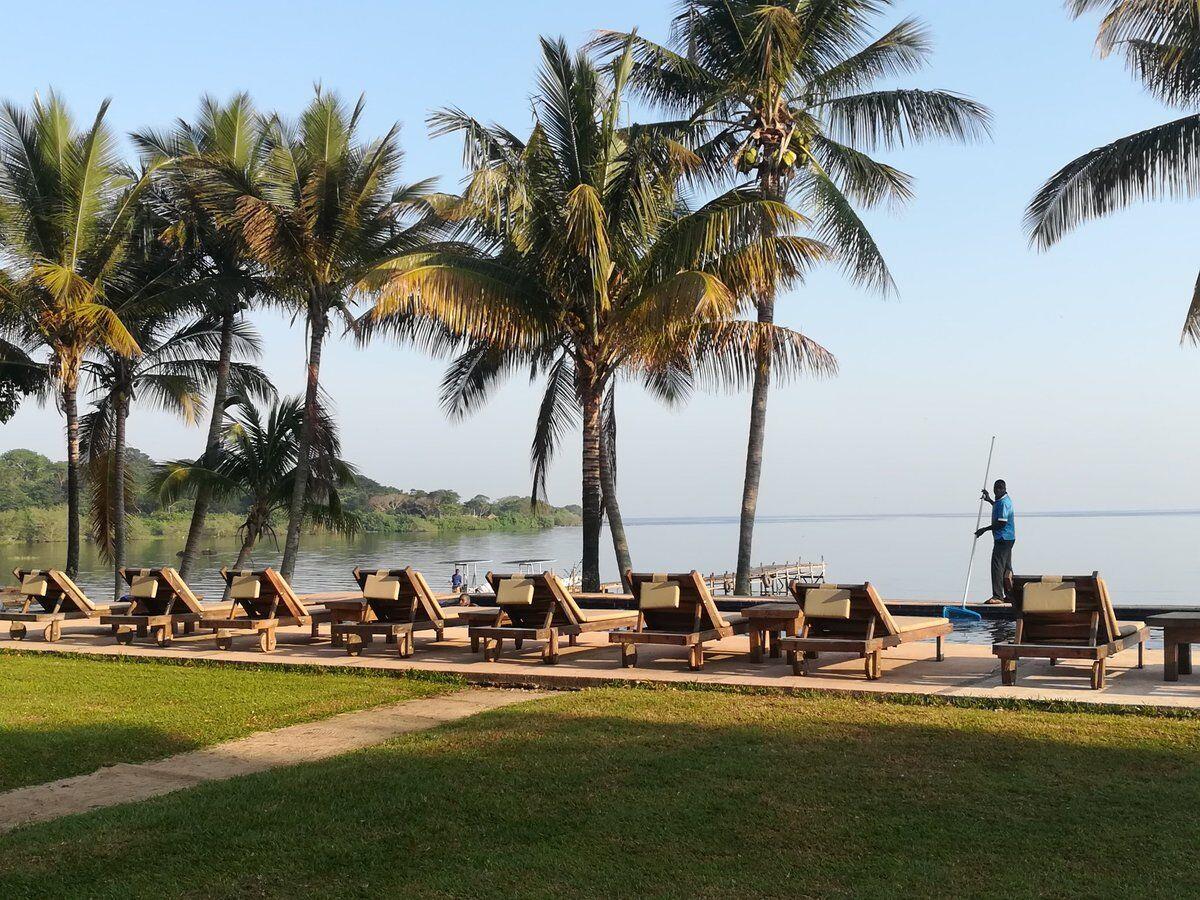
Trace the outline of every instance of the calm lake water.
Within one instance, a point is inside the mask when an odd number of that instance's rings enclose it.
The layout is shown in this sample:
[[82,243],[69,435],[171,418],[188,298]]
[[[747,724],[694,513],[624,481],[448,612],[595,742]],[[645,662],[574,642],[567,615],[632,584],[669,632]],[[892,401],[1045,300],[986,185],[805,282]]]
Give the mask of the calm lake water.
[[[883,516],[764,518],[756,528],[756,563],[802,559],[827,561],[829,581],[873,581],[885,597],[960,601],[975,516]],[[1200,604],[1194,588],[1200,580],[1200,559],[1195,550],[1200,531],[1200,511],[1181,512],[1021,514],[1013,564],[1017,573],[1076,573],[1100,570],[1119,604]],[[301,593],[354,588],[350,571],[356,564],[371,568],[412,565],[424,571],[435,590],[447,589],[452,568],[444,561],[456,558],[485,558],[498,570],[512,569],[503,562],[525,557],[551,557],[558,572],[576,567],[580,557],[580,529],[560,528],[533,533],[492,533],[446,537],[365,535],[352,541],[327,537],[306,537],[294,582]],[[627,527],[635,567],[650,570],[726,571],[734,566],[737,522],[731,519],[631,520]],[[17,566],[62,565],[63,544],[0,544],[0,564],[6,572]],[[235,541],[213,542],[192,580],[196,589],[210,596],[219,590],[218,568],[236,558]],[[129,550],[130,565],[175,565],[178,541],[136,541]],[[80,584],[99,600],[109,597],[112,578],[91,547],[85,544]],[[970,598],[987,599],[990,535],[980,540]],[[605,543],[602,561],[604,580],[618,580],[610,543]],[[279,563],[275,549],[267,544],[251,560],[256,567]]]

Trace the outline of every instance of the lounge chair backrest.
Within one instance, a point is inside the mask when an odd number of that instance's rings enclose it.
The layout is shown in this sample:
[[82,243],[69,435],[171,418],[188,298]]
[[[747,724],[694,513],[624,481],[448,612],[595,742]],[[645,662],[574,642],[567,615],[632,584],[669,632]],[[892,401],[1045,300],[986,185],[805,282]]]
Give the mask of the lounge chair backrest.
[[1096,617],[1095,641],[1099,644],[1114,641],[1119,637],[1120,629],[1105,583],[1096,571],[1089,575],[1047,576],[1015,576],[1013,588],[1022,623],[1022,642],[1034,643],[1089,645],[1092,639],[1092,618]]
[[[523,574],[503,575],[489,572],[486,577],[496,594],[498,603],[514,626],[533,628],[580,624],[582,620],[579,610],[568,590],[555,573]],[[514,579],[506,585],[505,580]]]
[[292,618],[306,625],[311,618],[287,581],[275,569],[233,571],[222,567],[220,574],[230,589],[230,597],[235,606],[240,606],[250,619],[264,619],[272,616],[272,609],[276,618]]
[[[698,572],[694,570],[687,573],[627,573],[627,581],[638,601],[644,630],[690,633],[730,627],[718,609],[706,583]],[[670,589],[673,585],[678,591],[678,596]]]
[[791,593],[805,613],[805,623],[811,636],[844,637],[857,640],[865,639],[868,634],[878,638],[899,635],[899,628],[886,605],[869,582],[861,584],[806,584],[796,581],[791,584]]
[[[13,569],[14,577],[21,583],[21,592],[32,601],[36,602],[47,612],[77,613],[90,617],[98,616],[101,611],[66,573],[60,570],[33,570]],[[26,584],[30,589],[27,593]]]
[[121,577],[130,585],[131,615],[165,615],[169,613],[186,614],[200,614],[204,612],[197,597],[173,567],[125,568],[120,570]]
[[353,571],[354,577],[362,590],[364,599],[377,620],[383,622],[443,622],[445,617],[440,605],[422,574],[410,566],[402,569],[380,569],[372,570],[356,567]]

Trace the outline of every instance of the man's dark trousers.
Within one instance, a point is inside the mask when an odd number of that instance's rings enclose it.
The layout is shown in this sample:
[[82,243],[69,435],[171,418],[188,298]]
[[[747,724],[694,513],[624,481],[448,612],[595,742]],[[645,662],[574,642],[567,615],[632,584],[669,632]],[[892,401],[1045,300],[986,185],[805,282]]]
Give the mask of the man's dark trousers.
[[1010,592],[1012,573],[1012,555],[1015,541],[1005,540],[995,540],[991,560],[991,570],[992,596],[999,599],[1011,601]]

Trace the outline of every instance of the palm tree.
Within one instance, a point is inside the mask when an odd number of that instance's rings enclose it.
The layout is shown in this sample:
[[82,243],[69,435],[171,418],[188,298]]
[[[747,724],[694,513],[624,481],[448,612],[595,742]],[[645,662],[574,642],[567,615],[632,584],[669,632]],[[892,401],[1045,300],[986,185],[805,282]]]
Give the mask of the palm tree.
[[0,305],[10,304],[20,312],[8,333],[16,345],[29,351],[39,347],[47,353],[45,363],[59,407],[66,418],[68,478],[68,540],[66,570],[72,575],[78,572],[80,545],[80,460],[78,390],[83,359],[90,350],[104,348],[129,357],[140,352],[136,341],[104,298],[112,283],[119,282],[139,196],[149,181],[150,171],[136,178],[121,164],[112,132],[103,124],[109,101],[102,103],[90,128],[78,129],[60,98],[52,92],[46,102],[36,97],[29,112],[7,102],[0,110],[0,243],[7,272],[0,282]]
[[[679,0],[668,47],[630,33],[602,32],[593,44],[618,53],[631,42],[636,61],[634,83],[644,97],[699,126],[705,140],[699,151],[714,175],[753,177],[764,196],[783,202],[790,199],[811,222],[815,234],[834,248],[852,281],[883,292],[894,290],[891,275],[872,236],[854,208],[907,201],[913,190],[909,176],[868,156],[870,151],[938,137],[966,140],[987,133],[991,116],[984,107],[959,95],[939,90],[877,89],[878,81],[922,69],[932,49],[924,26],[907,18],[877,37],[875,23],[893,0]],[[767,346],[759,349],[753,381],[735,591],[747,593],[772,367]],[[753,294],[759,323],[774,323],[776,291],[774,285]]]
[[[234,351],[245,312],[264,287],[257,263],[249,256],[236,231],[220,228],[199,195],[197,179],[192,178],[195,166],[214,165],[238,174],[248,185],[258,183],[264,158],[262,150],[267,125],[257,113],[248,94],[240,92],[223,104],[211,97],[203,97],[195,124],[180,120],[170,132],[142,131],[131,135],[146,163],[176,163],[163,166],[151,195],[159,216],[167,223],[162,238],[193,260],[197,275],[210,285],[205,297],[205,309],[220,322],[219,344],[205,449],[206,453],[216,453],[220,445],[227,399],[239,391],[231,385]],[[212,497],[207,487],[199,488],[180,563],[180,574],[186,579],[194,564]]]
[[357,135],[364,101],[349,111],[336,94],[318,91],[294,128],[275,119],[262,139],[260,178],[251,180],[243,167],[205,156],[188,165],[209,210],[243,242],[249,256],[263,268],[270,294],[305,318],[308,340],[304,417],[281,570],[288,577],[294,569],[305,512],[310,447],[319,421],[321,351],[334,316],[350,318],[349,309],[365,287],[363,279],[421,241],[424,230],[421,221],[407,224],[403,218],[429,190],[430,184],[396,185],[401,158],[396,125],[378,140],[363,145]]
[[[1088,221],[1108,215],[1140,200],[1195,197],[1200,178],[1200,10],[1194,0],[1068,0],[1066,5],[1074,18],[1096,10],[1104,11],[1096,44],[1103,57],[1120,50],[1125,56],[1128,67],[1151,93],[1169,105],[1189,112],[1181,118],[1129,135],[1086,153],[1060,169],[1039,190],[1028,206],[1025,222],[1033,245],[1044,250],[1054,245],[1071,230]],[[1182,330],[1182,338],[1200,344],[1200,278],[1195,285]]]
[[571,55],[562,41],[542,40],[543,63],[533,104],[534,128],[526,141],[500,126],[488,126],[458,110],[443,110],[430,117],[433,134],[462,133],[470,177],[463,195],[433,201],[452,233],[393,264],[378,275],[380,294],[363,324],[366,333],[380,328],[423,345],[460,350],[443,381],[443,405],[452,416],[462,416],[483,401],[504,376],[521,367],[546,381],[532,450],[534,502],[544,494],[545,473],[557,443],[578,423],[582,432],[583,589],[598,590],[602,497],[601,454],[605,402],[617,373],[633,374],[664,399],[680,398],[696,380],[744,371],[745,352],[762,336],[769,337],[779,359],[794,368],[827,366],[828,354],[801,335],[784,329],[734,321],[739,291],[796,275],[825,251],[819,242],[776,234],[797,220],[787,207],[751,189],[735,189],[692,211],[679,191],[682,175],[700,161],[661,129],[619,125],[632,58],[627,53],[602,72],[586,54]]
[[[222,362],[220,355],[226,341],[225,328],[220,316],[206,316],[179,323],[176,309],[134,299],[130,304],[133,313],[125,319],[143,352],[134,359],[107,350],[84,362],[84,370],[93,386],[94,409],[83,417],[81,432],[84,454],[88,461],[92,538],[114,566],[114,595],[118,600],[125,587],[119,570],[125,565],[126,505],[134,489],[125,468],[127,421],[134,402],[157,407],[180,417],[187,425],[194,425],[203,409],[203,393],[217,380]],[[226,379],[238,395],[264,399],[275,393],[268,379],[257,367],[236,359],[226,362]],[[256,357],[260,350],[257,336],[247,323],[237,321],[234,327],[228,351],[233,357]]]
[[[239,529],[243,541],[234,568],[243,568],[259,540],[266,535],[278,544],[273,524],[274,516],[289,510],[298,473],[305,419],[303,402],[297,398],[285,398],[270,408],[265,418],[249,403],[237,403],[238,414],[226,422],[218,452],[193,460],[178,460],[162,464],[156,471],[154,484],[164,505],[207,488],[214,499],[248,498],[246,517]],[[342,507],[339,489],[354,484],[356,470],[341,458],[341,445],[332,420],[320,407],[310,446],[311,450],[303,515],[310,521],[340,533],[353,535],[359,528],[358,516]]]

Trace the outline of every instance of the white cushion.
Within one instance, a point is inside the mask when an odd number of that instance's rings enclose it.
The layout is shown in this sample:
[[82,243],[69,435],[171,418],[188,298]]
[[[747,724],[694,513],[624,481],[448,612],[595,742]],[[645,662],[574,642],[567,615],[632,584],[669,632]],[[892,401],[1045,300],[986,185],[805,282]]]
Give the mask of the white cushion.
[[1022,609],[1023,613],[1074,613],[1076,609],[1076,591],[1073,582],[1028,582],[1023,589]]
[[663,581],[642,582],[639,591],[639,604],[641,609],[674,609],[680,606],[680,587],[678,583]]
[[157,578],[152,575],[135,575],[130,582],[130,596],[139,599],[155,599],[159,583]]
[[233,576],[231,583],[230,598],[237,600],[257,600],[261,595],[261,585],[257,576],[251,573],[241,573]]
[[851,609],[851,592],[835,585],[810,588],[805,592],[804,613],[806,617],[821,618],[850,619]]
[[534,583],[521,575],[500,579],[497,592],[497,603],[502,606],[532,605],[534,594]]
[[380,600],[395,601],[399,598],[400,582],[399,578],[392,576],[386,570],[369,574],[365,580],[363,591],[363,598],[370,600]]
[[37,573],[31,573],[26,575],[22,578],[21,589],[21,593],[26,596],[33,596],[44,597],[48,594],[49,582],[47,576]]

